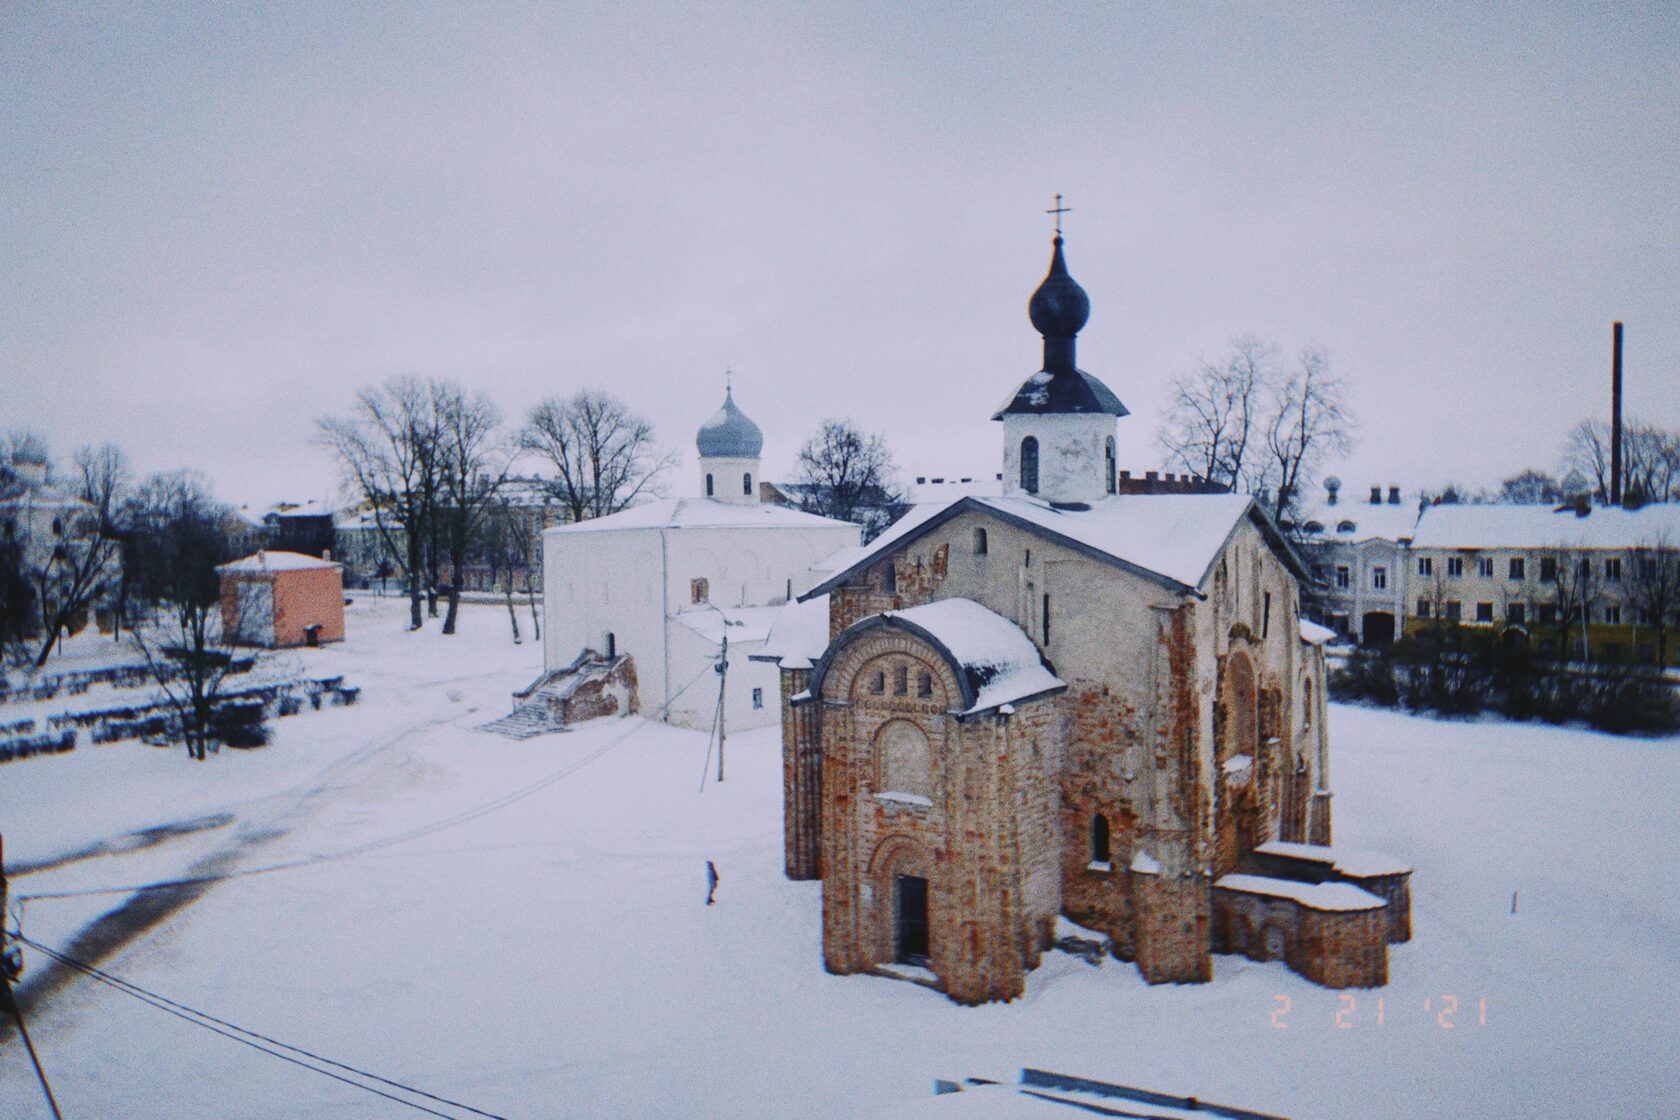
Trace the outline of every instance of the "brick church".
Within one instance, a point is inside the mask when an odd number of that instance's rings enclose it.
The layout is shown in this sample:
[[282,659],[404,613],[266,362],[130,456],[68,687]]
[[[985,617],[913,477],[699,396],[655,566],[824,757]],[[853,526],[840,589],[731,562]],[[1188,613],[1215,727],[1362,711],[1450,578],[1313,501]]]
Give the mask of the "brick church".
[[781,666],[787,875],[821,880],[824,963],[832,973],[878,972],[920,979],[965,1004],[1016,998],[1064,918],[1100,933],[1151,982],[1208,981],[1216,951],[1277,960],[1326,986],[1374,986],[1387,982],[1387,944],[1409,938],[1409,869],[1388,859],[1332,849],[1322,629],[1299,619],[1302,561],[1258,505],[1194,479],[1133,479],[1117,470],[1115,432],[1127,409],[1104,383],[1075,366],[1076,337],[1089,315],[1089,297],[1068,272],[1058,232],[1048,275],[1029,301],[1030,322],[1044,337],[1044,364],[997,411],[1005,442],[1003,494],[919,506],[870,545],[843,556],[829,577],[784,611],[759,657]]

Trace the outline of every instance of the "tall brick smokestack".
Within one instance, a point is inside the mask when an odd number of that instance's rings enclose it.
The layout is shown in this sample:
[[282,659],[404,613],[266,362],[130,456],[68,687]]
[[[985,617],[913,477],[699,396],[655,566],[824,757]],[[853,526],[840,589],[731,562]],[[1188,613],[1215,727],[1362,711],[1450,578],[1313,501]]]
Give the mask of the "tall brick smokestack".
[[1612,506],[1622,505],[1622,369],[1623,325],[1621,321],[1614,321],[1613,328],[1612,394],[1610,469],[1610,490],[1609,501]]

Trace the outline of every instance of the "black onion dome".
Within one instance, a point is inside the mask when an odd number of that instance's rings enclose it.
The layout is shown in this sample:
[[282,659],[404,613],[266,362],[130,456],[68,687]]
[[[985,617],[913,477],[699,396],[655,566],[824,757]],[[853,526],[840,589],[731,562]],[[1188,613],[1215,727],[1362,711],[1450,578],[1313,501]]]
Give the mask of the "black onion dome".
[[1086,291],[1069,275],[1063,252],[1063,238],[1059,235],[1054,238],[1053,258],[1046,277],[1034,293],[1029,303],[1029,317],[1035,329],[1047,337],[1070,337],[1075,335],[1088,323],[1090,304]]
[[1042,370],[1026,380],[993,416],[994,421],[1011,414],[1106,414],[1118,417],[1129,415],[1129,410],[1102,381],[1076,368],[1076,335],[1089,319],[1090,303],[1086,291],[1068,274],[1061,235],[1056,235],[1050,270],[1029,301],[1029,316],[1034,327],[1044,336],[1044,360]]
[[760,429],[737,407],[732,398],[732,391],[726,391],[726,399],[721,409],[702,425],[697,434],[696,443],[699,455],[704,458],[757,458],[762,451],[763,439]]

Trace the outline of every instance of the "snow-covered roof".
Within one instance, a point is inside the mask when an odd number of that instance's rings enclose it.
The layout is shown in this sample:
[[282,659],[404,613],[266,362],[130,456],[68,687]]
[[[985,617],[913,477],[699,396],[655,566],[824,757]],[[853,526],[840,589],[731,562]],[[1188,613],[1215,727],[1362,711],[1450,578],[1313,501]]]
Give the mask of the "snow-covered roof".
[[1385,900],[1358,887],[1345,883],[1307,883],[1248,874],[1229,874],[1214,881],[1214,887],[1292,900],[1311,909],[1326,911],[1349,911],[1375,909],[1387,905]]
[[218,566],[218,571],[246,572],[269,572],[343,567],[338,563],[295,552],[260,550],[258,552],[238,560]]
[[763,646],[751,656],[753,660],[777,662],[784,669],[809,669],[820,659],[829,642],[830,608],[829,596],[823,595],[809,600],[790,602],[779,609]]
[[773,504],[731,504],[708,498],[684,497],[660,500],[633,507],[612,515],[549,528],[544,534],[571,534],[621,530],[707,528],[847,528],[856,531],[858,527],[849,523]]
[[1003,481],[993,472],[973,476],[943,477],[919,476],[906,488],[913,504],[920,505],[932,502],[943,503],[955,498],[965,496],[981,496],[992,497],[1001,496],[1003,492]]
[[826,563],[844,562],[810,594],[826,593],[860,568],[965,510],[981,510],[1188,591],[1201,586],[1221,550],[1244,517],[1256,516],[1279,554],[1300,575],[1300,561],[1246,494],[1133,494],[1107,497],[1085,509],[1059,509],[1038,498],[967,496],[939,506],[918,506],[869,545]]
[[820,694],[823,676],[832,657],[855,637],[882,626],[909,630],[941,652],[957,672],[965,706],[955,714],[969,716],[1065,689],[1065,683],[1053,673],[1032,641],[1016,624],[970,599],[950,598],[903,610],[882,612],[855,623],[834,640],[818,664],[811,688],[813,695]]
[[1587,516],[1579,516],[1571,507],[1558,512],[1547,506],[1500,504],[1445,504],[1427,507],[1420,518],[1412,544],[1414,548],[1476,549],[1629,548],[1651,545],[1665,539],[1672,545],[1680,545],[1680,504],[1653,504],[1634,511],[1616,507],[1591,507]]
[[[1322,504],[1301,512],[1296,519],[1306,539],[1315,543],[1343,542],[1354,543],[1371,539],[1398,541],[1411,537],[1419,519],[1418,504],[1414,499],[1400,504],[1340,502],[1334,505]],[[1314,525],[1320,526],[1317,530],[1308,529]]]
[[53,483],[33,483],[22,479],[18,479],[0,490],[0,508],[65,509],[92,509],[92,504],[70,490]]
[[1304,618],[1299,621],[1300,637],[1302,641],[1312,645],[1323,645],[1334,640],[1337,636],[1335,631]]
[[714,645],[721,645],[726,628],[729,639],[734,643],[757,643],[765,640],[781,608],[775,607],[718,608],[702,607],[681,612],[674,616],[676,620]]
[[1271,841],[1257,846],[1254,851],[1262,855],[1271,855],[1313,862],[1331,866],[1345,875],[1361,878],[1372,876],[1405,874],[1413,870],[1410,866],[1389,856],[1375,852],[1350,850],[1328,846],[1279,841]]

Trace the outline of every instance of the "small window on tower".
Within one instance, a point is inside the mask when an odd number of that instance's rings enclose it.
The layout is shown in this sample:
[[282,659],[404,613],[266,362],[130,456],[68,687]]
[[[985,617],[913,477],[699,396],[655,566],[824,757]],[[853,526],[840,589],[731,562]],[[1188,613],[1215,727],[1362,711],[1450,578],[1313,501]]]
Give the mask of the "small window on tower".
[[715,493],[714,480],[714,476],[708,472],[705,479],[706,495],[711,498]]
[[1117,469],[1115,441],[1113,437],[1107,437],[1105,447],[1105,480],[1107,493],[1114,494],[1117,490],[1116,475]]
[[1110,828],[1105,816],[1099,813],[1093,816],[1091,823],[1091,863],[1107,864],[1111,862],[1110,835]]
[[1020,488],[1030,494],[1037,494],[1039,487],[1039,445],[1036,437],[1028,436],[1023,439],[1020,448]]
[[749,471],[743,474],[743,496],[751,496],[753,492],[752,476]]

